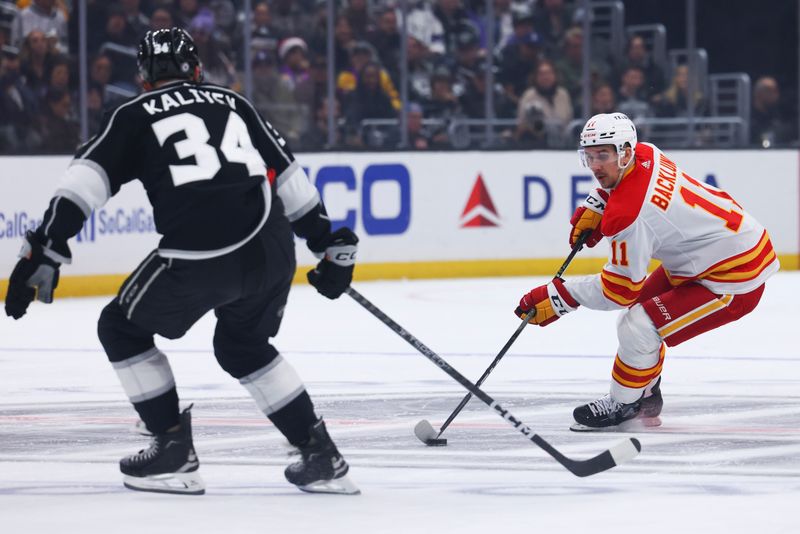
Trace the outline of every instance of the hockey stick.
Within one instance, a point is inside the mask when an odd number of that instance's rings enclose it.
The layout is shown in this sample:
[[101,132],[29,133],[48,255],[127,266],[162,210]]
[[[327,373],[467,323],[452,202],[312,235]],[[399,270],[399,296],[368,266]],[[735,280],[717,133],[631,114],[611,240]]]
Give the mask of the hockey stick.
[[[460,412],[468,404],[473,394],[469,392],[445,421],[437,433],[428,420],[421,420],[415,427],[415,436],[428,446],[443,446],[447,444],[447,440],[441,437],[445,430]],[[506,353],[536,312],[535,308],[528,312],[513,334],[502,348],[490,365],[475,384],[479,388]],[[565,271],[573,259],[591,235],[589,230],[579,236],[570,253],[554,277],[559,278]]]
[[354,300],[410,344],[418,351],[507,421],[525,437],[541,448],[572,473],[579,477],[586,477],[612,468],[635,457],[641,450],[641,443],[636,438],[629,438],[593,457],[585,460],[574,460],[565,456],[521,421],[504,408],[491,397],[472,383],[434,352],[383,312],[353,288],[349,287],[345,292]]

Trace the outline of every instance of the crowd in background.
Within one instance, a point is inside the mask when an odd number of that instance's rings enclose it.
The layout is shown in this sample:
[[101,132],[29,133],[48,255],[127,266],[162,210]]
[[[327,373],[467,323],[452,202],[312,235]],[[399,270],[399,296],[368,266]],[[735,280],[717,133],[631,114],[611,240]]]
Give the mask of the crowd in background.
[[[400,111],[400,52],[403,38],[407,43],[409,104],[406,109],[409,147],[415,150],[452,148],[452,120],[485,118],[486,90],[494,91],[494,116],[509,125],[499,135],[500,145],[511,148],[546,147],[546,130],[563,127],[582,116],[583,34],[580,11],[567,0],[494,0],[494,19],[485,17],[483,0],[410,0],[406,36],[401,33],[400,12],[390,0],[339,0],[334,25],[335,101],[328,102],[327,3],[323,0],[252,0],[251,27],[252,100],[259,110],[299,151],[344,148],[395,149],[400,141],[399,128],[369,129],[365,124],[397,121]],[[77,53],[78,20],[75,0],[0,0],[0,153],[71,153],[79,143]],[[87,0],[89,76],[87,100],[90,135],[98,131],[103,113],[141,91],[135,61],[136,46],[146,30],[179,26],[189,30],[197,45],[207,81],[244,91],[244,2],[233,0]],[[707,97],[700,89],[689,95],[688,68],[680,64],[670,74],[652,60],[642,36],[632,35],[622,57],[614,58],[601,43],[592,43],[590,114],[620,110],[632,117],[682,117],[692,99],[695,117],[707,114]],[[780,88],[774,77],[764,76],[754,81],[751,114],[751,144],[758,146],[784,145],[797,140],[796,118],[783,117]],[[334,145],[329,147],[328,114],[332,105],[335,117]],[[492,69],[494,87],[486,88],[486,69]],[[486,49],[490,23],[496,46]]]

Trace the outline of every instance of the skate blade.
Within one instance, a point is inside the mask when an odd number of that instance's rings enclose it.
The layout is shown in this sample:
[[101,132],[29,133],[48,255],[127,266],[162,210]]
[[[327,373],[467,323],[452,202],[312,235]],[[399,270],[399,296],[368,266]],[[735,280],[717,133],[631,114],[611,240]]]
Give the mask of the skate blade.
[[205,484],[202,478],[197,471],[186,473],[172,473],[142,477],[137,477],[126,475],[122,478],[124,486],[132,490],[149,492],[179,494],[196,495],[201,495],[205,493]]
[[297,487],[301,490],[310,493],[343,494],[350,495],[356,495],[361,493],[359,488],[346,476],[335,479],[318,481],[304,486],[298,485]]
[[578,423],[574,423],[570,426],[570,430],[576,432],[633,432],[645,430],[649,428],[661,426],[662,423],[660,417],[640,417],[624,422],[619,425],[604,427],[591,427]]

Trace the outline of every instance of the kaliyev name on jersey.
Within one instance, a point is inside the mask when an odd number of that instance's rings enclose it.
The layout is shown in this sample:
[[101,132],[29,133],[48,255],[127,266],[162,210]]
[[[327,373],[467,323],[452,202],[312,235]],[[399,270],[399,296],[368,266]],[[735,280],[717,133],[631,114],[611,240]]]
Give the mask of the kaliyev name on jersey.
[[[236,110],[236,102],[233,96],[209,90],[182,87],[170,92],[165,92],[141,103],[143,107],[148,114],[153,115],[186,105],[207,103],[225,105],[229,106],[232,110]],[[186,91],[191,95],[187,98]]]

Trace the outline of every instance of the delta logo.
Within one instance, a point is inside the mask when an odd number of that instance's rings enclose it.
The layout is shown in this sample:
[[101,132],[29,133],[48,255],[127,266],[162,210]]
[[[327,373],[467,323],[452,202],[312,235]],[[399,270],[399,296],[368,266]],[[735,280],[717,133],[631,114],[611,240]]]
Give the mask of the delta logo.
[[479,174],[474,184],[471,192],[461,216],[461,228],[486,227],[496,227],[500,225],[500,218],[481,175]]

